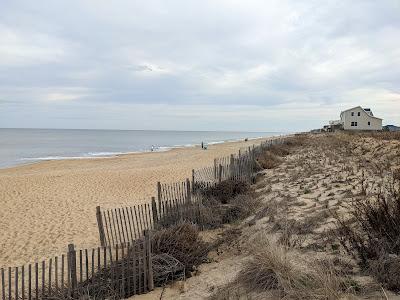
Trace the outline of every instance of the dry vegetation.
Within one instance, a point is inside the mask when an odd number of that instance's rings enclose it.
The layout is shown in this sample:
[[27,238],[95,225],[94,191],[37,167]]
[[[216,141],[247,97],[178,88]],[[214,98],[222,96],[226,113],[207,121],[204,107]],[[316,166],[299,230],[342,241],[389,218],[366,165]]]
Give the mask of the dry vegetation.
[[352,134],[340,134],[296,136],[283,145],[273,147],[258,157],[259,166],[264,169],[255,186],[255,193],[262,204],[250,222],[237,225],[241,230],[241,234],[235,238],[236,247],[228,246],[219,251],[225,255],[235,255],[243,266],[234,280],[216,288],[210,299],[217,300],[230,299],[390,299],[398,297],[396,293],[400,288],[400,173],[400,139],[398,134],[384,133]]
[[[257,157],[259,172],[256,182],[252,187],[228,181],[203,193],[207,199],[204,204],[204,227],[215,229],[197,232],[188,224],[183,225],[191,234],[176,235],[178,226],[165,231],[167,237],[160,240],[179,239],[183,241],[163,242],[162,251],[168,251],[177,257],[183,253],[182,259],[189,270],[196,271],[196,275],[185,282],[185,288],[177,290],[170,288],[170,295],[161,299],[210,299],[214,300],[265,299],[395,299],[400,297],[397,293],[400,289],[400,135],[388,133],[374,133],[352,134],[339,133],[314,135],[308,134],[294,136],[281,145],[275,145]],[[175,249],[190,249],[182,251],[178,255]],[[202,250],[197,252],[199,246]]]

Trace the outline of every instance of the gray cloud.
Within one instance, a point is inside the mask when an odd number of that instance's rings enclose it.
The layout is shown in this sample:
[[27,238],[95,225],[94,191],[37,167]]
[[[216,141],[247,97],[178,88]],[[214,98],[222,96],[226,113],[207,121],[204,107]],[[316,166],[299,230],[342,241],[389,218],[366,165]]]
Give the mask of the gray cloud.
[[300,130],[318,126],[329,118],[337,118],[340,110],[353,105],[369,105],[389,123],[400,122],[400,116],[393,111],[400,111],[400,5],[398,1],[324,1],[229,1],[117,1],[11,1],[0,4],[0,120],[0,127],[61,127],[155,129],[187,129]]

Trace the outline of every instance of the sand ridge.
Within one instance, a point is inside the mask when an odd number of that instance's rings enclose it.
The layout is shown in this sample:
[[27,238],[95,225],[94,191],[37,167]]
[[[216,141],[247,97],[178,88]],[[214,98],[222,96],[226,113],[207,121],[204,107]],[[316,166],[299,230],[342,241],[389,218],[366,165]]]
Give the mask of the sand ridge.
[[191,170],[212,165],[214,158],[228,155],[246,147],[260,142],[265,139],[251,140],[247,142],[234,142],[212,145],[205,151],[198,147],[176,149],[164,152],[129,154],[111,158],[104,158],[50,161],[0,170],[0,231],[0,267],[17,266],[64,253],[68,244],[73,243],[79,248],[98,246],[98,234],[95,213],[95,206],[113,207],[147,201],[156,194],[156,182],[175,182],[191,177]]

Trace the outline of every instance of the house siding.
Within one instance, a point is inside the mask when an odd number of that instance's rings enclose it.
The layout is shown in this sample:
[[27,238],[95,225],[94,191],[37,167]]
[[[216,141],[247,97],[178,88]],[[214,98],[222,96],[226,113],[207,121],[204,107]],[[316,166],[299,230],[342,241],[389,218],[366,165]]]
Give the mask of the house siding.
[[[371,116],[367,113],[360,107],[355,108],[347,111],[342,112],[341,116],[341,120],[343,124],[343,129],[346,130],[382,130],[382,120]],[[351,122],[357,122],[357,126],[351,126]],[[354,116],[351,115],[354,113]],[[367,124],[370,122],[370,125]],[[360,116],[357,115],[360,114]]]

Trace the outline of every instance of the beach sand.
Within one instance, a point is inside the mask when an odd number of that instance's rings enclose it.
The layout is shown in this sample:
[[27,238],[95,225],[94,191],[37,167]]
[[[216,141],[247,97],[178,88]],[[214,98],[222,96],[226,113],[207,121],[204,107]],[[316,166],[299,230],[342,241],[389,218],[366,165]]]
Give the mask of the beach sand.
[[211,145],[206,152],[199,147],[175,149],[165,152],[131,154],[110,158],[50,161],[0,170],[0,199],[1,203],[0,216],[0,267],[17,266],[64,253],[69,243],[74,243],[78,248],[95,247],[99,245],[98,232],[95,215],[95,206],[115,207],[149,201],[151,196],[156,196],[156,181],[166,183],[179,181],[191,177],[191,170],[212,165],[214,158],[236,153],[239,149],[258,143],[262,140],[251,140],[247,142],[235,142]]

